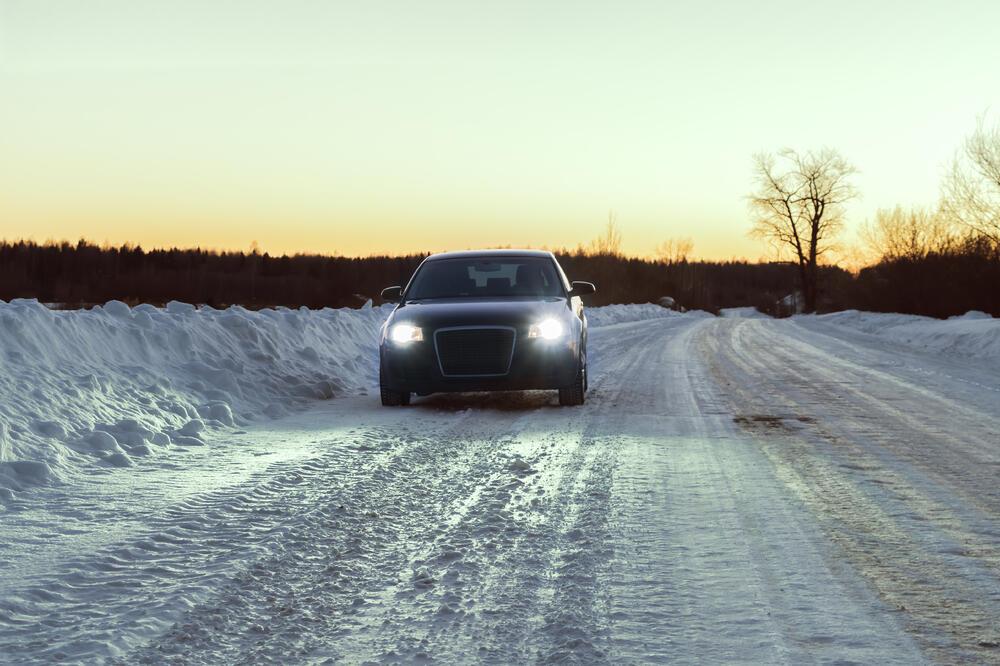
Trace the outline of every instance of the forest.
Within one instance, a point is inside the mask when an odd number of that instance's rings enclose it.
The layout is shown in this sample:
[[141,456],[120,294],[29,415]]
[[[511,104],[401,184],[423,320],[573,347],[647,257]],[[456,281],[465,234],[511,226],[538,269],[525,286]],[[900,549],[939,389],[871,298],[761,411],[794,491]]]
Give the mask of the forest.
[[[268,307],[359,307],[369,300],[377,304],[382,287],[405,283],[425,255],[348,257],[303,254],[275,257],[259,252],[219,252],[196,249],[145,249],[135,246],[98,246],[82,240],[76,243],[0,242],[0,300],[31,298],[62,308],[85,307],[115,299],[131,304],[146,303],[161,305],[173,300],[220,308],[235,304],[254,309]],[[719,308],[752,306],[777,317],[793,313],[789,296],[796,293],[796,266],[789,262],[762,263],[689,261],[685,258],[656,260],[625,257],[613,252],[581,248],[555,253],[570,279],[593,281],[599,289],[586,303],[595,306],[617,303],[655,302],[670,296],[678,307],[718,312]],[[1000,316],[1000,253],[993,243],[968,241],[913,255],[888,256],[855,274],[835,266],[822,266],[818,312],[853,308],[945,317],[976,309]]]

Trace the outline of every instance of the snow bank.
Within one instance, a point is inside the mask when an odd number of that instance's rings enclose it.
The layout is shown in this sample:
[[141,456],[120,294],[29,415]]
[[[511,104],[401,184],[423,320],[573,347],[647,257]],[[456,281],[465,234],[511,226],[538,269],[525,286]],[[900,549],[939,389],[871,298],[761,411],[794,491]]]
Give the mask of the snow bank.
[[210,430],[243,424],[261,415],[278,417],[308,399],[328,398],[343,392],[363,392],[377,360],[374,354],[376,335],[390,308],[249,311],[236,306],[223,311],[173,302],[164,309],[143,305],[132,308],[116,300],[86,311],[52,311],[33,300],[0,302],[0,488],[14,489],[60,479],[79,464],[127,467],[143,456],[155,455],[169,447],[201,446]]
[[[127,467],[171,449],[203,446],[213,431],[241,426],[258,418],[282,416],[313,400],[345,394],[364,394],[377,387],[377,334],[392,306],[358,309],[281,309],[254,311],[235,306],[223,311],[172,302],[162,309],[144,305],[132,308],[116,300],[89,310],[53,311],[34,300],[0,301],[0,501],[29,486],[67,480],[75,470]],[[652,304],[587,309],[592,327],[679,314]]]
[[674,311],[652,303],[632,304],[625,305],[621,304],[590,308],[585,309],[588,325],[596,327],[659,318],[669,318],[683,316],[680,312]]
[[804,321],[813,321],[864,333],[898,345],[903,345],[921,350],[1000,362],[1000,321],[983,312],[973,311],[944,320],[912,315],[862,312],[855,310],[820,315],[797,315],[793,319]]

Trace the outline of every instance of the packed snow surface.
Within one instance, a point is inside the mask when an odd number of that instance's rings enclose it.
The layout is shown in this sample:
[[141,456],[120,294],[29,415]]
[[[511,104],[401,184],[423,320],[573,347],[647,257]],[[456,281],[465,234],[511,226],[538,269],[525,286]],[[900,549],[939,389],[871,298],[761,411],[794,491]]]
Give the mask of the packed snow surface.
[[1000,663],[1000,371],[997,320],[974,314],[942,322],[891,315],[848,313],[775,320],[747,311],[725,318],[640,305],[589,309],[589,391],[584,406],[561,409],[552,391],[418,396],[408,408],[382,408],[377,395],[376,334],[389,309],[222,311],[172,304],[163,310],[112,303],[83,312],[52,312],[29,300],[0,304],[0,660],[7,663],[784,663]]

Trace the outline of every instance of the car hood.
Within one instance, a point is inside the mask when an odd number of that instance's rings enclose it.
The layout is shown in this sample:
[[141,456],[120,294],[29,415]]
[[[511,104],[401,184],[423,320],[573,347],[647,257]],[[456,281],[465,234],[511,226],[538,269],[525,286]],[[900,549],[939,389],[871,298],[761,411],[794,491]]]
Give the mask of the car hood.
[[390,318],[391,322],[406,322],[433,330],[440,328],[454,326],[501,325],[522,329],[549,317],[565,318],[572,314],[565,298],[553,297],[543,300],[493,299],[489,300],[473,299],[424,300],[406,302],[397,307]]

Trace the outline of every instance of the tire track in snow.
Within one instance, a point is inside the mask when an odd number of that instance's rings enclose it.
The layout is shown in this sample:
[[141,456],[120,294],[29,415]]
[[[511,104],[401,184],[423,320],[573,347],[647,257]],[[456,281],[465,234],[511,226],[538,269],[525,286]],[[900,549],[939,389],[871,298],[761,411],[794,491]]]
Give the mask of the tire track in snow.
[[[118,654],[141,638],[159,633],[183,610],[214,594],[241,564],[280,550],[294,529],[291,525],[313,512],[309,487],[328,475],[335,459],[356,458],[358,448],[370,453],[390,437],[374,429],[320,459],[280,463],[250,478],[245,485],[184,500],[171,507],[132,540],[65,562],[58,582],[42,578],[20,590],[9,591],[0,604],[0,648],[8,662],[103,660]],[[371,458],[362,476],[387,463],[395,451],[390,449]]]
[[[386,626],[371,627],[372,611],[398,602],[402,590],[418,591],[434,583],[410,568],[413,544],[420,543],[426,531],[441,514],[433,491],[449,473],[448,430],[441,431],[443,440],[416,435],[404,426],[392,437],[406,444],[391,449],[392,456],[372,469],[360,469],[344,487],[312,487],[310,501],[315,507],[308,521],[296,520],[289,541],[236,577],[218,596],[191,610],[177,627],[128,659],[185,662],[190,659],[223,663],[248,660],[257,663],[284,663],[291,659],[340,659],[361,653],[352,647],[356,636],[386,635]],[[377,649],[378,639],[367,645]],[[430,610],[420,603],[422,613]]]
[[705,338],[703,351],[729,389],[730,398],[745,427],[758,435],[763,450],[773,459],[785,483],[805,502],[851,563],[892,607],[899,609],[912,631],[935,659],[943,661],[1000,661],[993,645],[997,638],[1000,613],[999,557],[1000,526],[994,476],[976,466],[976,453],[992,448],[984,434],[996,417],[963,405],[952,405],[937,386],[911,386],[885,363],[859,365],[840,346],[837,358],[803,340],[790,322],[752,321],[718,321],[719,332]]
[[[775,470],[750,439],[742,439],[695,351],[695,342],[711,332],[710,320],[677,318],[592,330],[592,390],[582,408],[556,408],[554,394],[431,396],[397,411],[358,401],[333,402],[271,428],[290,441],[319,438],[328,447],[313,458],[272,466],[246,484],[179,503],[142,535],[122,541],[130,552],[155,535],[165,538],[152,565],[160,567],[140,595],[127,588],[137,579],[136,567],[123,557],[112,574],[121,595],[108,591],[106,615],[82,618],[81,632],[94,640],[86,651],[65,642],[41,653],[54,658],[57,649],[120,663],[407,663],[417,661],[505,663],[613,663],[727,661],[805,662],[923,660],[898,625],[848,568],[831,559],[826,538],[775,477]],[[43,612],[94,613],[82,594],[36,606],[29,622],[44,636]],[[145,625],[128,613],[155,610],[156,625]],[[0,647],[21,648],[0,634]]]
[[[588,570],[597,563],[592,557],[578,558],[594,529],[582,519],[606,514],[602,507],[580,512],[581,498],[607,498],[607,492],[594,492],[593,481],[606,484],[609,476],[605,465],[600,473],[591,473],[595,448],[581,432],[565,431],[567,425],[580,427],[565,409],[540,409],[547,423],[539,424],[536,409],[511,421],[509,414],[487,412],[486,422],[465,417],[460,428],[441,431],[438,437],[416,447],[434,446],[432,461],[435,466],[451,460],[446,483],[432,485],[429,492],[447,491],[431,498],[440,508],[433,514],[449,517],[440,528],[428,520],[424,534],[386,534],[387,544],[410,544],[394,563],[371,563],[378,579],[389,579],[388,587],[370,587],[359,595],[349,632],[319,631],[325,645],[305,646],[310,658],[388,661],[418,659],[427,654],[462,659],[473,653],[486,661],[508,662],[516,654],[529,661],[600,656],[592,642],[594,630],[580,627],[583,620],[603,617],[583,602],[596,579]],[[239,634],[231,621],[221,624],[223,606],[230,617],[234,616],[233,603],[204,605],[206,618],[196,610],[163,641],[132,656],[156,661],[170,656],[183,662],[185,655],[216,656],[226,661],[246,652],[217,652],[198,630],[209,624],[221,635]],[[272,639],[270,648],[252,653],[254,660],[278,659],[288,646]],[[231,598],[259,597],[252,574]],[[521,529],[520,522],[541,514],[533,529]],[[411,474],[422,472],[411,458],[406,466]],[[476,610],[470,611],[462,604],[474,600]],[[277,562],[269,562],[258,569],[273,569]],[[382,486],[378,492],[391,495],[391,489]],[[528,421],[526,434],[517,422]],[[552,559],[562,563],[557,574]],[[447,409],[448,397],[437,401]],[[184,648],[171,653],[179,641]]]
[[[589,406],[572,410],[552,409],[532,398],[433,398],[415,403],[413,422],[396,430],[411,446],[392,462],[404,470],[369,487],[381,532],[368,521],[299,527],[299,539],[278,557],[259,561],[221,596],[192,610],[178,628],[127,659],[279,662],[285,660],[395,663],[416,661],[580,663],[644,661],[655,657],[681,661],[750,659],[791,662],[892,651],[900,661],[913,661],[913,649],[850,582],[827,571],[812,534],[784,528],[803,519],[774,488],[774,481],[724,415],[700,413],[707,384],[691,364],[685,343],[671,347],[671,337],[690,338],[696,330],[631,327],[621,333],[627,352],[599,359]],[[331,552],[353,563],[351,582],[326,580]],[[308,610],[315,619],[304,636],[300,614]],[[830,594],[850,597],[829,608]],[[649,493],[667,498],[648,505]],[[644,637],[644,647],[628,639],[638,634]],[[336,546],[346,538],[355,550]],[[336,548],[324,554],[316,542]],[[775,515],[755,517],[763,507]]]
[[854,574],[831,565],[825,538],[775,480],[772,468],[737,431],[728,412],[724,412],[695,350],[708,325],[701,324],[653,334],[643,365],[659,371],[633,377],[630,390],[635,399],[622,403],[620,421],[609,427],[609,442],[619,449],[610,519],[616,551],[605,584],[612,596],[611,661],[629,663],[697,663],[712,662],[786,663],[882,660],[888,663],[911,663],[921,659],[919,652]]

